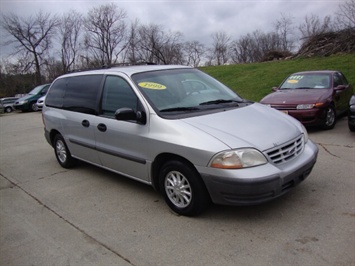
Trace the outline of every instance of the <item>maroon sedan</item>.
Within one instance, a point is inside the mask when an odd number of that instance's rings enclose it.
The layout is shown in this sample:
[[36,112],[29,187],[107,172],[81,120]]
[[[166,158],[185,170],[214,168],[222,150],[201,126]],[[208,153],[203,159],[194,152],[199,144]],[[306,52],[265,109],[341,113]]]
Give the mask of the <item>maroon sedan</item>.
[[334,127],[337,116],[348,111],[348,104],[353,92],[352,87],[341,72],[337,71],[306,71],[292,74],[281,83],[280,87],[273,87],[274,92],[264,97],[261,101],[261,103],[268,105],[285,113],[290,115],[298,120],[306,126],[320,125],[325,129],[330,129]]

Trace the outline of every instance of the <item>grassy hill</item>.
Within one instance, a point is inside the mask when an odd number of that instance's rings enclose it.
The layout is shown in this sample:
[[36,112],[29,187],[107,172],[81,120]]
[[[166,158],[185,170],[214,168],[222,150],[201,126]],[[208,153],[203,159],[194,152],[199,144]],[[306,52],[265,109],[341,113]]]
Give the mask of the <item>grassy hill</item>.
[[336,55],[325,57],[302,58],[282,61],[274,61],[259,63],[228,65],[208,67],[201,67],[200,69],[214,77],[232,89],[244,98],[256,101],[260,101],[263,97],[271,92],[271,88],[280,84],[288,75],[298,71],[315,70],[338,70],[342,72],[351,84],[355,87],[355,54],[348,54],[344,55]]

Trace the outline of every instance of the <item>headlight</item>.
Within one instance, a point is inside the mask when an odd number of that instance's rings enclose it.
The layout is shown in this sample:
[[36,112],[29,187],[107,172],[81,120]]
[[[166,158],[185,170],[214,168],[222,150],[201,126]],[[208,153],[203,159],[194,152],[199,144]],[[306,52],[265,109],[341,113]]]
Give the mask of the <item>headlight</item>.
[[237,169],[251,167],[261,165],[267,163],[267,161],[263,154],[255,149],[249,148],[245,148],[243,149],[234,150],[230,151],[222,152],[214,156],[211,161],[209,165],[213,168],[232,169]]
[[315,105],[313,104],[299,104],[298,106],[297,104],[297,109],[300,110],[312,109]]
[[306,129],[303,124],[300,124],[304,135],[304,142],[305,144],[308,140],[308,133]]
[[20,103],[18,104],[22,105],[28,102],[28,100],[23,100],[18,102]]

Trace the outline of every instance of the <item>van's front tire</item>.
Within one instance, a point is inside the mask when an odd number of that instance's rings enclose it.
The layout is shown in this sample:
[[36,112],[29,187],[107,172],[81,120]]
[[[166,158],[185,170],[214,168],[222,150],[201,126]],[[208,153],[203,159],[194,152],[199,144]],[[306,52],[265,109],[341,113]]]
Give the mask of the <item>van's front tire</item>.
[[193,216],[200,213],[209,206],[210,200],[208,193],[199,175],[195,169],[186,163],[179,161],[169,161],[162,166],[159,177],[159,183],[160,189],[164,196],[166,202],[173,211],[181,215],[188,216]]
[[56,158],[60,165],[64,168],[70,168],[74,165],[76,160],[73,158],[72,157],[70,152],[62,136],[63,135],[57,134],[54,139],[53,141],[53,145]]

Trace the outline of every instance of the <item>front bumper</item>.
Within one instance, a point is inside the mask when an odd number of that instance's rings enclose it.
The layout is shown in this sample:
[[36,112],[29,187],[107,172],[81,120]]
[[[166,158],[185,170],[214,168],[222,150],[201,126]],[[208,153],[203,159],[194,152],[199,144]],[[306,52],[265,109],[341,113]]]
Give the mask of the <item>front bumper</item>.
[[[326,109],[319,109],[313,108],[315,109],[303,110],[288,110],[287,113],[299,121],[303,124],[307,126],[311,126],[322,125],[325,119],[326,115]],[[281,110],[284,111],[286,110]]]
[[286,193],[305,179],[310,174],[317,159],[318,151],[318,147],[310,140],[306,143],[304,151],[299,156],[287,163],[277,166],[269,163],[261,166],[243,169],[229,170],[224,170],[208,168],[198,169],[205,183],[213,202],[217,204],[228,205],[251,205],[266,202],[276,198]]
[[19,104],[17,105],[15,104],[13,105],[16,110],[25,111],[27,111],[29,108],[29,104],[27,103],[23,104]]

